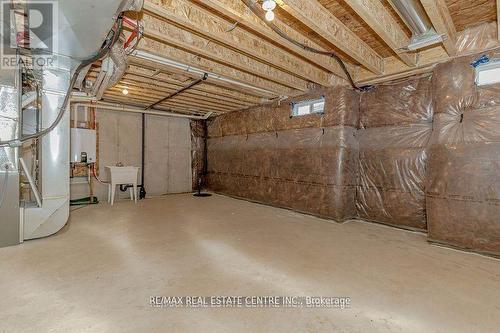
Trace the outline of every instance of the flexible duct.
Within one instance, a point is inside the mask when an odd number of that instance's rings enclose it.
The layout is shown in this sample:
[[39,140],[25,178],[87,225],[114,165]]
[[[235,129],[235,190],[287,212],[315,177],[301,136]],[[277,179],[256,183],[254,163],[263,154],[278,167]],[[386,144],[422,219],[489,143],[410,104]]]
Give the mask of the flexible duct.
[[128,61],[126,52],[124,46],[124,41],[121,37],[112,47],[109,55],[113,63],[112,67],[111,72],[108,72],[109,78],[107,82],[103,88],[106,89],[112,87],[118,83],[125,73],[128,67]]
[[425,34],[432,28],[432,26],[426,14],[424,9],[421,4],[419,0],[388,0],[399,15],[411,30],[414,36],[417,36]]
[[131,11],[140,12],[142,9],[144,4],[144,0],[124,0],[120,7],[119,12]]

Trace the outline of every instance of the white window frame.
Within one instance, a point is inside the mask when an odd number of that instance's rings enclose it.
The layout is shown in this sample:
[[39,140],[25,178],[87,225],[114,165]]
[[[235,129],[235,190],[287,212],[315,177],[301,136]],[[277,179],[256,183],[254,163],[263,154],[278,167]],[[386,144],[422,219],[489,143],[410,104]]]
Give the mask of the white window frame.
[[[325,113],[326,101],[325,97],[321,95],[321,97],[316,99],[306,100],[294,103],[291,103],[291,117],[297,117],[309,115],[313,114],[317,114],[321,115]],[[314,105],[319,104],[323,102],[323,107],[322,109],[318,111],[314,111]],[[309,107],[309,111],[308,112],[303,114],[299,114],[299,109],[303,108],[305,107]]]

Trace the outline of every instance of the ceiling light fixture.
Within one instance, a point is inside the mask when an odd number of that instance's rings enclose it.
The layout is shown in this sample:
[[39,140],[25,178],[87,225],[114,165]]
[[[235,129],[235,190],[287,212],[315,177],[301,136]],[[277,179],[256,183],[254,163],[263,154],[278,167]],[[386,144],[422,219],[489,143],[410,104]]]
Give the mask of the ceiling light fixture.
[[267,11],[265,15],[266,20],[269,21],[273,21],[275,17],[275,15],[273,11]]
[[276,7],[277,6],[275,1],[273,0],[267,0],[263,2],[262,7],[265,11],[273,11]]
[[265,17],[267,21],[272,21],[275,19],[275,15],[273,11],[276,7],[277,5],[275,1],[276,0],[265,0],[262,5],[263,10],[267,11],[266,12]]
[[128,89],[124,88],[122,91],[123,96],[124,95],[128,95],[129,92]]

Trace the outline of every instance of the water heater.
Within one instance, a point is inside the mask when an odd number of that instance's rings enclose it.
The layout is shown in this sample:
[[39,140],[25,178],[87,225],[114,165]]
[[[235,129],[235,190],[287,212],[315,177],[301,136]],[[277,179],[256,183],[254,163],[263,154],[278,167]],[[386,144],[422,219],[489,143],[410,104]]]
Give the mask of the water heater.
[[75,128],[71,128],[71,162],[78,163],[96,163],[96,130],[91,129]]

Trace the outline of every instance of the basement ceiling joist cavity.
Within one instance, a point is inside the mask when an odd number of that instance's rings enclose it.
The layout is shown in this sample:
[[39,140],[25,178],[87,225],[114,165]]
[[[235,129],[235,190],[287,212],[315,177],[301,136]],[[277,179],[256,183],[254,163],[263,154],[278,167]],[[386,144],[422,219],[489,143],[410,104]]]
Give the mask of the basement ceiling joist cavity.
[[[355,82],[363,84],[383,81],[428,71],[435,64],[460,55],[457,43],[471,27],[497,20],[497,0],[420,0],[434,29],[444,37],[444,42],[413,52],[403,50],[410,43],[411,31],[387,0],[276,0],[274,26],[289,38],[278,34],[247,7],[253,2],[244,0],[145,0],[143,11],[139,17],[144,27],[144,34],[135,53],[129,57],[129,67],[119,83],[106,91],[104,99],[142,106],[162,99],[203,76],[207,72],[208,80],[162,103],[160,107],[169,111],[198,115],[208,111],[217,114],[239,110],[280,99],[303,94],[314,86],[330,86],[349,83],[342,67],[334,58],[305,50],[300,44],[319,50],[337,53]],[[93,82],[98,76],[100,67],[98,63],[87,73],[86,81]],[[128,95],[120,93],[126,88]],[[254,5],[261,6],[262,0]]]

